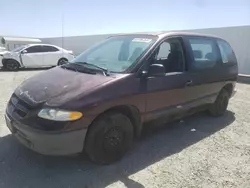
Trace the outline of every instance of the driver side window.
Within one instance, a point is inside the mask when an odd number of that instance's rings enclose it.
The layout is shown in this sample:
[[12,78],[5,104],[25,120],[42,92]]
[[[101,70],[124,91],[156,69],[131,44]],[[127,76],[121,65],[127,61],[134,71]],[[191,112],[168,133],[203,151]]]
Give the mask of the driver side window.
[[157,55],[156,59],[159,60],[163,59],[167,59],[170,52],[170,43],[166,41],[167,42],[164,42],[160,45],[158,54]]
[[154,63],[158,64],[162,64],[164,66],[165,70],[166,73],[175,72],[183,72],[184,68],[184,58],[182,46],[180,39],[176,38],[172,39],[173,38],[169,39],[168,39],[161,44],[158,48],[157,51],[158,51],[155,57]]

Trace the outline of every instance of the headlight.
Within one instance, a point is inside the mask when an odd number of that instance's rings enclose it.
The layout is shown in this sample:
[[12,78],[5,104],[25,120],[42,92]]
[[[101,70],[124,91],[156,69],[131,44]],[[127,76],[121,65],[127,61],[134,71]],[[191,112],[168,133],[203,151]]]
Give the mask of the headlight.
[[50,120],[59,121],[73,121],[79,119],[83,116],[81,112],[73,111],[68,111],[53,109],[49,109],[49,108],[47,109],[42,109],[38,114],[39,117],[42,118]]

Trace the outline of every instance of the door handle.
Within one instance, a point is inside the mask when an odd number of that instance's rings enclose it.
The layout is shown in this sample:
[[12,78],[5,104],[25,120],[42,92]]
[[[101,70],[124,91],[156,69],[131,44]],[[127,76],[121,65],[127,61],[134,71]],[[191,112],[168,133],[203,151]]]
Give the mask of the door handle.
[[194,83],[192,82],[194,81],[190,80],[186,82],[186,86],[190,86]]

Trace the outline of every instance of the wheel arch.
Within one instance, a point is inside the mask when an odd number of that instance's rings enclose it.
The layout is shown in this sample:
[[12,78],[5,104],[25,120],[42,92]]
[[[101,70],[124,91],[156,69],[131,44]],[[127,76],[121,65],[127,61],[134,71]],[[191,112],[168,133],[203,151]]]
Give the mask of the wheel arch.
[[61,57],[61,59],[60,57],[57,63],[58,66],[60,64],[58,63],[62,60],[68,61],[69,60],[65,57]]
[[15,59],[11,58],[4,58],[3,60],[2,58],[2,63],[3,67],[5,67],[7,63],[7,62],[11,60],[12,61],[16,61],[14,62],[18,63],[19,67],[22,67],[20,62]]
[[[136,139],[137,138],[140,136],[142,129],[142,124],[141,117],[139,109],[135,106],[131,105],[118,105],[120,106],[115,106],[108,109],[101,113],[97,116],[95,118],[92,122],[88,128],[88,130],[89,130],[93,123],[102,117],[104,114],[112,112],[120,113],[128,117],[130,120],[133,126],[134,131]],[[88,135],[88,132],[87,133]]]
[[232,83],[227,83],[227,85],[226,83],[222,89],[225,89],[227,92],[228,90],[229,96],[231,96],[233,92],[234,86]]

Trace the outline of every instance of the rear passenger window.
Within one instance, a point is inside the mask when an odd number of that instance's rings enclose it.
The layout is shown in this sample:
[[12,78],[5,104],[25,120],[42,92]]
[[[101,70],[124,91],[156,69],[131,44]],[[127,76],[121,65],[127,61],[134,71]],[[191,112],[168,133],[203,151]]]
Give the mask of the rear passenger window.
[[42,46],[42,51],[45,52],[53,52],[60,51],[58,49],[52,46]]
[[197,39],[189,39],[189,42],[191,46],[193,54],[194,60],[193,68],[198,70],[211,68],[215,66],[217,62],[218,58],[218,54],[216,50],[216,47],[215,42],[212,41],[212,40],[200,38],[195,38]]
[[222,40],[218,40],[217,43],[219,47],[221,55],[222,61],[224,63],[235,63],[236,59],[236,58],[232,49],[228,43]]

